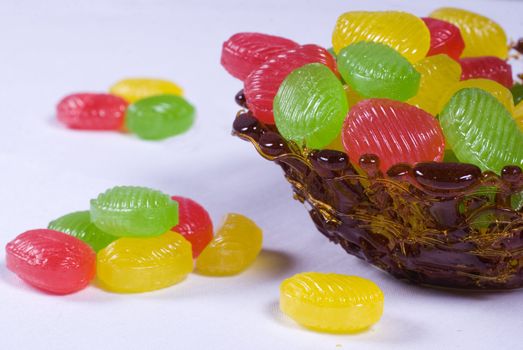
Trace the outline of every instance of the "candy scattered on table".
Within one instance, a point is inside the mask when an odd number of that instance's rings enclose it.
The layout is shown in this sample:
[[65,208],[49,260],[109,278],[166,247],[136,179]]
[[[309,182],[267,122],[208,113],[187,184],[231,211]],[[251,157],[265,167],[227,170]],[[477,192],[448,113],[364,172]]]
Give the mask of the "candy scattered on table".
[[179,96],[183,95],[183,89],[175,83],[163,79],[141,78],[127,78],[119,81],[110,87],[109,91],[114,95],[120,96],[129,103],[133,103],[141,99],[153,96],[160,95],[170,94]]

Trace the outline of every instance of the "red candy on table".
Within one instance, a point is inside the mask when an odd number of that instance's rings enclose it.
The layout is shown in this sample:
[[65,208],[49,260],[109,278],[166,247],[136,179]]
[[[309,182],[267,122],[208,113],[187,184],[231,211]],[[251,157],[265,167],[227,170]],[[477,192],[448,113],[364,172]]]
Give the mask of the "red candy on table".
[[57,104],[57,118],[60,122],[73,129],[96,130],[121,130],[123,126],[125,113],[128,103],[120,97],[111,94],[101,93],[77,93],[65,97]]
[[300,45],[291,40],[276,36],[258,33],[237,33],[224,42],[222,47],[221,62],[222,66],[233,76],[243,81],[251,72],[264,62],[271,56],[282,51],[294,48]]
[[8,268],[29,284],[39,289],[56,294],[69,294],[80,290],[87,286],[94,277],[96,269],[95,263],[97,255],[91,247],[79,239],[64,233],[47,229],[38,229],[24,232],[6,245],[6,263]]
[[213,238],[213,227],[211,219],[207,211],[198,203],[188,198],[177,196],[171,196],[172,199],[178,202],[179,208],[179,224],[171,229],[171,230],[180,234],[191,243],[192,247],[193,258],[198,257],[201,252]]
[[458,27],[448,22],[434,18],[424,17],[426,18],[421,18],[427,26],[430,32],[430,48],[426,56],[431,56],[439,54],[446,54],[457,61],[464,50],[465,44],[460,31]]
[[512,68],[507,62],[497,57],[489,56],[482,57],[477,57],[463,58],[459,60],[462,68],[462,73],[461,80],[465,80],[479,78],[491,79],[510,89],[513,85]]
[[445,148],[445,142],[443,134],[437,120],[426,112],[414,106],[402,102],[386,99],[368,99],[359,102],[351,108],[342,128],[342,139],[344,147],[350,158],[353,162],[357,163],[360,157],[365,154],[376,154],[380,160],[380,169],[384,172],[393,165],[399,163],[406,163],[413,164],[424,161],[442,161]]
[[266,124],[274,124],[273,105],[274,98],[283,80],[294,70],[310,63],[320,63],[325,65],[331,69],[338,77],[339,75],[336,66],[336,62],[332,55],[325,49],[316,45],[305,45],[297,48],[281,52],[273,56],[248,75],[244,82],[244,93],[249,108],[257,119]]

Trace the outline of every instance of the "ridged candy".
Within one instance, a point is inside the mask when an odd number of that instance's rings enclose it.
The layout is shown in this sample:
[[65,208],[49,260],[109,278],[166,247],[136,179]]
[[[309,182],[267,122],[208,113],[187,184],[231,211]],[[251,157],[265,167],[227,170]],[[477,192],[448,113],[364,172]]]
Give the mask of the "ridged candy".
[[515,121],[503,105],[492,95],[480,89],[474,88],[466,88],[457,92],[451,99],[440,114],[439,119],[447,141],[460,161],[473,164],[484,170],[490,170],[499,174],[504,165],[517,165],[523,168],[523,133],[518,128]]
[[359,11],[343,13],[338,19],[332,37],[332,42],[335,53],[338,53],[345,47],[351,44],[362,41],[371,41],[384,44],[394,49],[411,62],[415,62],[425,57],[430,47],[430,33],[426,25],[420,18],[408,13],[396,11],[375,12]]
[[514,117],[518,126],[523,133],[523,101],[521,101],[515,106]]
[[464,80],[479,78],[491,79],[510,89],[513,85],[512,68],[507,62],[496,57],[490,57],[482,57],[464,58],[459,60],[462,68],[462,75],[461,79]]
[[274,100],[274,114],[276,125],[280,134],[288,140],[292,140],[301,145],[305,145],[310,148],[321,148],[333,141],[340,132],[343,122],[348,110],[347,98],[341,82],[325,65],[314,63],[300,67],[287,76],[282,83]]
[[464,49],[465,44],[458,27],[448,22],[433,18],[427,17],[422,19],[427,26],[430,32],[431,40],[430,48],[426,56],[431,56],[439,54],[445,54],[456,60],[460,57]]
[[170,94],[182,96],[183,94],[183,89],[176,84],[168,80],[147,78],[127,78],[119,81],[110,87],[110,92],[115,95],[120,96],[130,103],[136,102],[138,100],[157,95]]
[[351,333],[365,330],[379,321],[383,313],[384,303],[384,295],[380,288],[370,280],[359,277],[330,273],[308,272],[298,274],[283,281],[280,286],[280,309],[298,323],[308,328],[322,332],[339,333]]
[[151,291],[171,286],[183,280],[193,270],[193,262],[190,243],[179,234],[174,232],[168,232],[160,236],[144,238],[120,238],[99,252],[97,258],[97,275],[101,285],[106,290],[122,293],[135,293]]
[[420,81],[420,75],[414,68],[411,63],[395,50],[383,44],[371,42],[357,42],[342,49],[339,53],[337,58],[338,68],[343,78],[349,86],[353,88],[357,93],[366,98],[387,98],[404,101],[413,96],[417,93]]
[[118,186],[107,190],[103,193],[99,194],[97,198],[91,200],[90,213],[92,222],[100,229],[114,236],[156,236],[166,232],[178,223],[178,203],[174,201],[167,195],[159,191],[143,187],[125,186]]
[[6,264],[8,268],[29,284],[41,290],[56,294],[67,294],[76,292],[86,287],[95,276],[95,264],[96,254],[88,245],[79,239],[61,232],[45,229],[38,229],[24,232],[6,245]]

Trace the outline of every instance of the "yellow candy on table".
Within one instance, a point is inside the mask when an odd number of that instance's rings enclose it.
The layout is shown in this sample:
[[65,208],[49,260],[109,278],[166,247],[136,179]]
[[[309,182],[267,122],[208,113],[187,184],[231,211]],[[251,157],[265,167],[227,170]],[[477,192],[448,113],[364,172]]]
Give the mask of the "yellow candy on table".
[[97,253],[97,276],[102,288],[113,292],[126,293],[137,293],[161,289],[175,284],[183,280],[193,269],[192,249],[190,243],[180,234],[173,232],[168,232],[160,236],[141,238],[124,237],[113,242]]
[[455,25],[459,28],[465,44],[465,48],[461,57],[495,56],[503,59],[507,59],[508,50],[507,37],[501,26],[492,20],[476,13],[461,9],[447,7],[438,9],[434,11],[429,15],[430,17],[446,21]]
[[420,84],[418,92],[415,96],[406,102],[418,107],[435,116],[439,111],[438,106],[441,96],[452,86],[460,81],[461,73],[461,68],[460,64],[448,56],[443,54],[431,56],[422,59],[413,66],[421,74]]
[[384,295],[380,288],[373,282],[364,278],[331,273],[305,272],[296,275],[283,281],[280,286],[280,309],[302,326],[318,331],[333,333],[352,333],[364,330],[378,322],[382,315],[384,304]]
[[170,81],[160,79],[142,78],[131,78],[127,79],[124,79],[114,84],[110,89],[110,93],[121,97],[130,103],[132,103],[138,100],[151,96],[169,94],[181,96],[183,95],[183,91],[181,87]]
[[405,12],[395,11],[369,12],[371,11],[355,11],[344,13],[338,19],[332,37],[333,50],[337,53],[343,48],[353,43],[361,41],[371,41],[381,43],[390,46],[400,53],[412,63],[416,62],[425,57],[430,47],[430,33],[424,22],[418,17]]
[[198,272],[205,275],[220,276],[226,276],[238,274],[243,271],[253,263],[261,250],[262,246],[262,230],[250,219],[240,214],[230,213],[226,217],[222,225],[217,231],[212,240],[201,253],[196,262],[196,268]]

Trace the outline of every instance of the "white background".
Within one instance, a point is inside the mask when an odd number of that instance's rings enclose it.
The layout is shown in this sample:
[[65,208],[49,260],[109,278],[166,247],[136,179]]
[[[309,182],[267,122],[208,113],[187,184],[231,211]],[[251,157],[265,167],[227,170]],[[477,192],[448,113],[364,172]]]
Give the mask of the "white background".
[[[0,0],[0,246],[27,229],[45,227],[49,221],[65,213],[88,208],[88,200],[109,187],[126,184],[147,186],[194,198],[207,207],[216,223],[226,212],[240,212],[254,219],[265,231],[264,251],[251,269],[234,278],[210,278],[191,274],[185,282],[159,292],[131,295],[110,294],[92,286],[72,296],[49,296],[27,286],[5,268],[3,248],[0,252],[0,349],[340,349],[522,349],[523,295],[521,291],[506,293],[465,293],[427,289],[400,282],[343,252],[317,232],[303,207],[292,199],[290,188],[276,166],[260,158],[250,145],[230,136],[231,123],[238,108],[232,99],[242,83],[228,76],[219,64],[221,43],[236,31],[257,31],[283,35],[300,42],[329,46],[331,32],[338,14],[353,9],[404,9],[423,16],[446,2],[412,1],[204,1],[88,1],[84,2]],[[68,131],[54,121],[54,105],[64,95],[79,91],[104,91],[114,82],[130,75],[168,78],[184,86],[187,98],[198,107],[197,124],[184,135],[161,142],[146,142],[124,134]],[[384,318],[369,331],[356,335],[326,335],[303,330],[280,313],[277,305],[280,280],[297,273],[310,270],[353,274],[372,279],[380,285],[386,297]],[[503,24],[511,38],[523,34],[523,4],[516,2],[449,2],[486,14]]]

